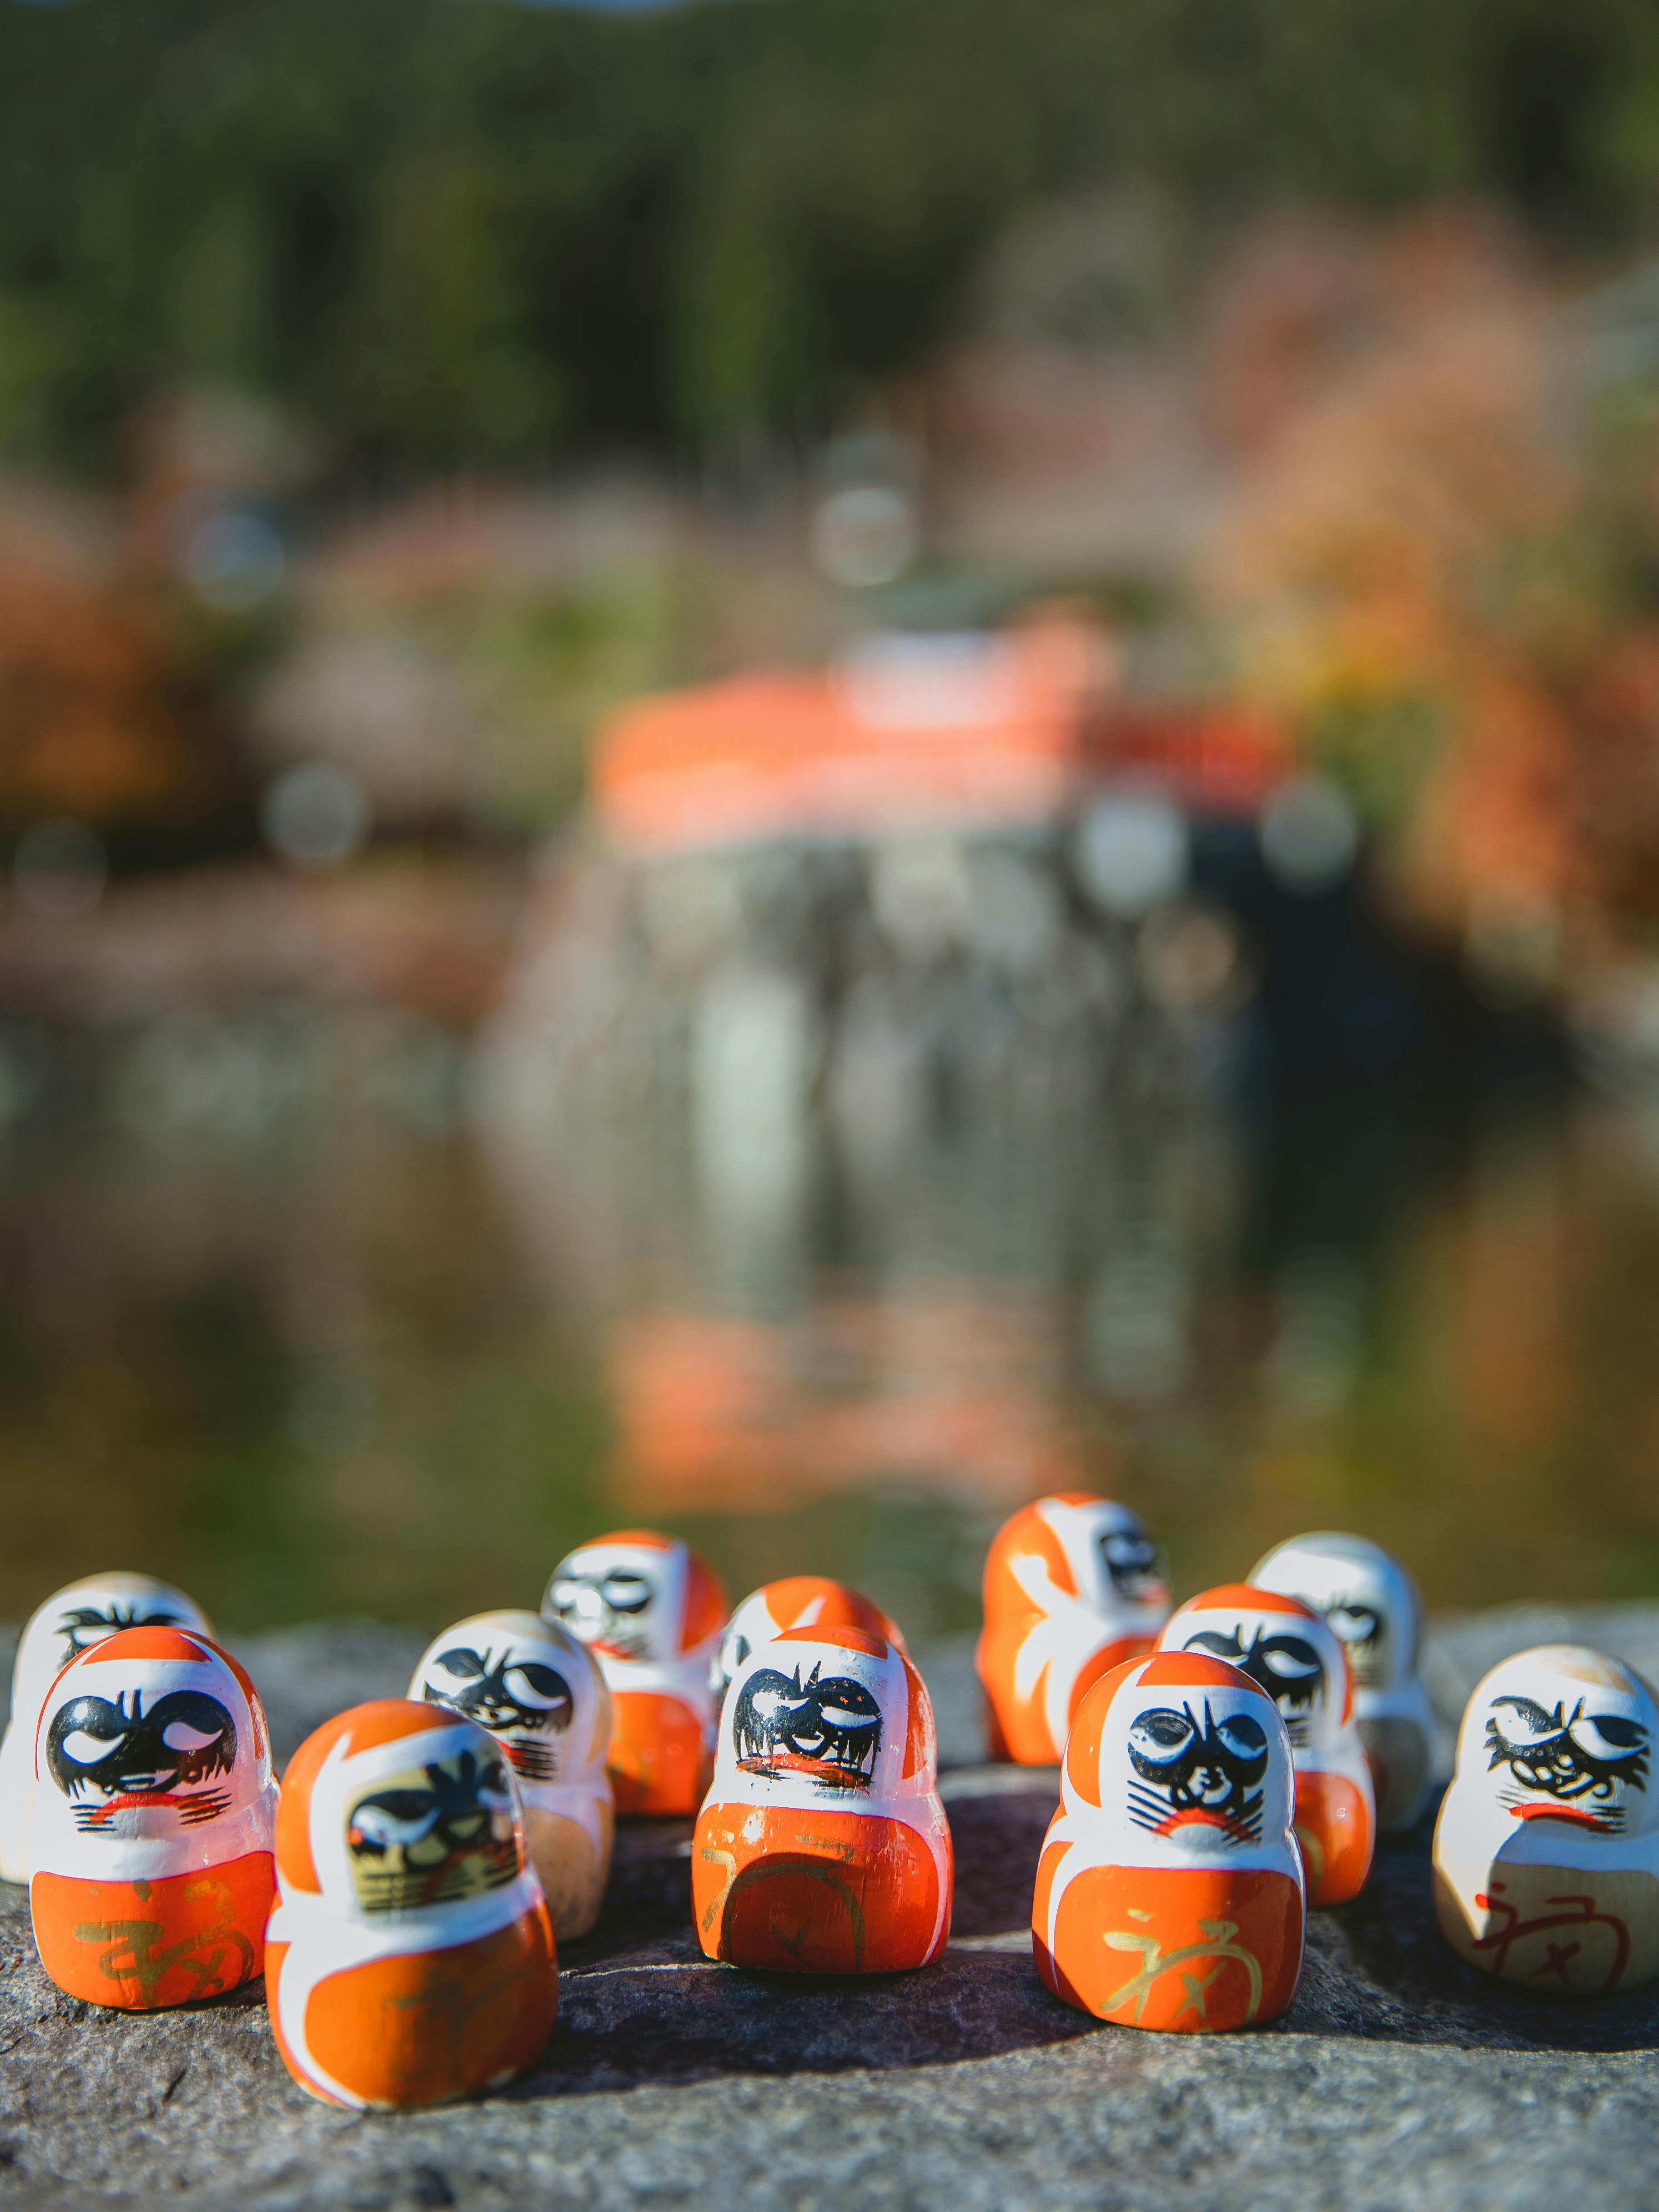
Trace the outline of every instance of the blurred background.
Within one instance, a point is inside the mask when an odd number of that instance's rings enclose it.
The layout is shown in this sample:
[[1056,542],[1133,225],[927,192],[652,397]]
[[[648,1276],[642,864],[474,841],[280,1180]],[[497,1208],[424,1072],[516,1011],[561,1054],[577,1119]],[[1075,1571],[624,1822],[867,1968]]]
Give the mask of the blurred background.
[[1316,9],[1241,0],[715,0],[615,14],[477,0],[0,0],[0,1614],[18,1618],[70,1574],[119,1564],[167,1574],[237,1627],[350,1610],[432,1624],[481,1603],[531,1602],[570,1542],[617,1522],[683,1531],[742,1589],[808,1565],[847,1575],[921,1634],[970,1625],[988,1532],[1043,1488],[1102,1487],[1143,1510],[1188,1590],[1304,1527],[1352,1526],[1401,1553],[1437,1606],[1650,1594],[1659,1569],[1659,20],[1648,0],[1333,0]]

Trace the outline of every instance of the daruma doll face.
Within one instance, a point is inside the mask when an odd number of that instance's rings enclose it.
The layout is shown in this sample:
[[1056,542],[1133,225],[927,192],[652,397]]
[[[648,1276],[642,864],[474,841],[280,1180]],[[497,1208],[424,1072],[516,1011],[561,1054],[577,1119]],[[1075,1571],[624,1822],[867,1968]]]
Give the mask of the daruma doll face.
[[522,1833],[505,1762],[493,1748],[471,1748],[402,1769],[353,1798],[347,1816],[347,1844],[353,1883],[359,1905],[368,1913],[401,1912],[476,1897],[513,1881],[524,1867]]

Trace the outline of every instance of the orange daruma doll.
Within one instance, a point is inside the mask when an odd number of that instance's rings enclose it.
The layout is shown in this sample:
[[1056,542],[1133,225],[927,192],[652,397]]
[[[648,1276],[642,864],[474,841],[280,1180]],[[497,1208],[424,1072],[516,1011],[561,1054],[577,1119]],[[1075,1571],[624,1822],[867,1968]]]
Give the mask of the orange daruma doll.
[[791,1629],[757,1650],[734,1675],[721,1711],[714,1784],[698,1819],[692,1847],[693,1905],[699,1937],[706,1954],[741,1966],[804,1972],[876,1972],[920,1966],[938,1956],[948,1937],[954,1884],[951,1833],[938,1793],[934,1727],[927,1692],[912,1662],[885,1640],[851,1627]]
[[171,1627],[143,1626],[111,1635],[62,1668],[43,1701],[36,1735],[36,1791],[29,1843],[31,1915],[44,1967],[69,1995],[133,2011],[163,2008],[231,1990],[259,1976],[273,1889],[272,1830],[276,1798],[265,1721],[256,1692],[238,1664],[204,1636]]
[[887,1641],[902,1652],[907,1650],[902,1633],[882,1610],[849,1586],[825,1577],[803,1575],[778,1579],[754,1591],[738,1606],[726,1624],[710,1672],[715,1697],[721,1699],[735,1673],[759,1646],[791,1628],[852,1626]]
[[1000,1528],[988,1554],[983,1579],[984,1624],[975,1661],[988,1704],[994,1753],[1026,1765],[1054,1764],[1061,1757],[1071,1719],[1090,1685],[1112,1667],[1149,1649],[1170,1612],[1170,1600],[1154,1547],[1137,1516],[1115,1502],[1082,1493],[1066,1493],[1042,1498],[1012,1516]]
[[539,1882],[527,1860],[517,1789],[499,1744],[473,1721],[427,1704],[390,1699],[362,1705],[323,1725],[298,1750],[285,1775],[276,1834],[280,1899],[267,1934],[267,1992],[278,2047],[296,2082],[325,2102],[386,2109],[430,2106],[501,2086],[534,2061],[546,2041],[557,2003],[554,1936]]
[[1206,1653],[1235,1664],[1273,1698],[1289,1735],[1296,1769],[1295,1828],[1306,1862],[1309,1905],[1326,1907],[1358,1895],[1367,1880],[1375,1846],[1376,1814],[1371,1776],[1355,1717],[1351,1671],[1342,1644],[1322,1614],[1294,1598],[1242,1583],[1202,1592],[1179,1608],[1159,1635],[1159,1650]]
[[1033,1902],[1033,1943],[1040,1978],[1068,2004],[1121,2024],[1181,2033],[1223,2032],[1270,2020],[1289,2005],[1299,1976],[1305,1932],[1304,1874],[1292,1829],[1293,1773],[1288,1735],[1273,1699],[1238,1668],[1206,1656],[1169,1653],[1127,1662],[1093,1686],[1077,1712],[1062,1768],[1061,1803],[1046,1837]]
[[613,1699],[610,1764],[618,1814],[681,1814],[694,1813],[708,1784],[715,1711],[709,1676],[726,1611],[725,1591],[713,1571],[682,1542],[647,1530],[608,1534],[571,1553],[553,1571],[541,1609],[594,1653]]

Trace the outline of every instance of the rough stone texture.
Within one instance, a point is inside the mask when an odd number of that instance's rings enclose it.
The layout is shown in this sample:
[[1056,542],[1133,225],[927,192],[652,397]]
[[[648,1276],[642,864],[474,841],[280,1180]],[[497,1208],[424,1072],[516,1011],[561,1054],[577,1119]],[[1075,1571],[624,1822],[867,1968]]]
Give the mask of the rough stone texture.
[[[22,1893],[0,1887],[0,2200],[50,2208],[235,2205],[250,2212],[307,2208],[740,2207],[1103,2208],[1341,2208],[1341,2212],[1461,2207],[1606,2212],[1653,2204],[1659,2121],[1659,1990],[1581,2006],[1524,1997],[1467,1969],[1438,1940],[1429,1905],[1428,1825],[1385,1847],[1363,1899],[1312,1917],[1308,1965],[1291,2013],[1265,2030],[1221,2039],[1157,2037],[1092,2023],[1043,1993],[1031,1967],[1026,1914],[1054,1775],[957,1763],[943,1781],[959,1856],[956,1934],[944,1961],[916,1975],[811,1984],[711,1966],[697,1954],[687,1913],[689,1822],[629,1823],[601,1923],[563,1957],[559,2021],[538,2069],[507,2096],[427,2115],[368,2118],[327,2110],[292,2087],[276,2054],[258,1994],[169,2014],[126,2018],[64,1998],[37,1966]],[[246,1640],[238,1647],[267,1691],[279,1746],[356,1697],[400,1690],[420,1638],[348,1623]],[[1445,1623],[1430,1659],[1437,1693],[1452,1708],[1497,1656],[1541,1638],[1595,1640],[1640,1664],[1659,1658],[1659,1607],[1583,1615],[1520,1608]],[[951,1759],[977,1758],[965,1643],[920,1655],[938,1690]]]

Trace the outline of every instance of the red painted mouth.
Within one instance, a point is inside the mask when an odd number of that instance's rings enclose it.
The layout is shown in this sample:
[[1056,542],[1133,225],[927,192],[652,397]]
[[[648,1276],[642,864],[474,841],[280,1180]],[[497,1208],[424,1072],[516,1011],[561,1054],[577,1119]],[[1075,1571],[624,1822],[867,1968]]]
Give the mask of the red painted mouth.
[[1192,1808],[1174,1812],[1158,1825],[1154,1832],[1166,1836],[1181,1827],[1189,1825],[1200,1825],[1217,1828],[1237,1841],[1248,1842],[1255,1840],[1252,1832],[1236,1818],[1201,1808]]
[[100,1825],[113,1813],[124,1809],[185,1802],[190,1801],[175,1791],[155,1792],[125,1792],[111,1799],[91,1814],[90,1825]]
[[1595,1814],[1564,1806],[1528,1804],[1510,1808],[1512,1816],[1520,1820],[1553,1820],[1589,1829],[1597,1833],[1609,1832],[1607,1824]]
[[739,1770],[767,1776],[784,1773],[800,1774],[836,1787],[868,1789],[872,1778],[868,1772],[856,1771],[837,1763],[799,1753],[780,1752],[758,1759],[738,1760]]

